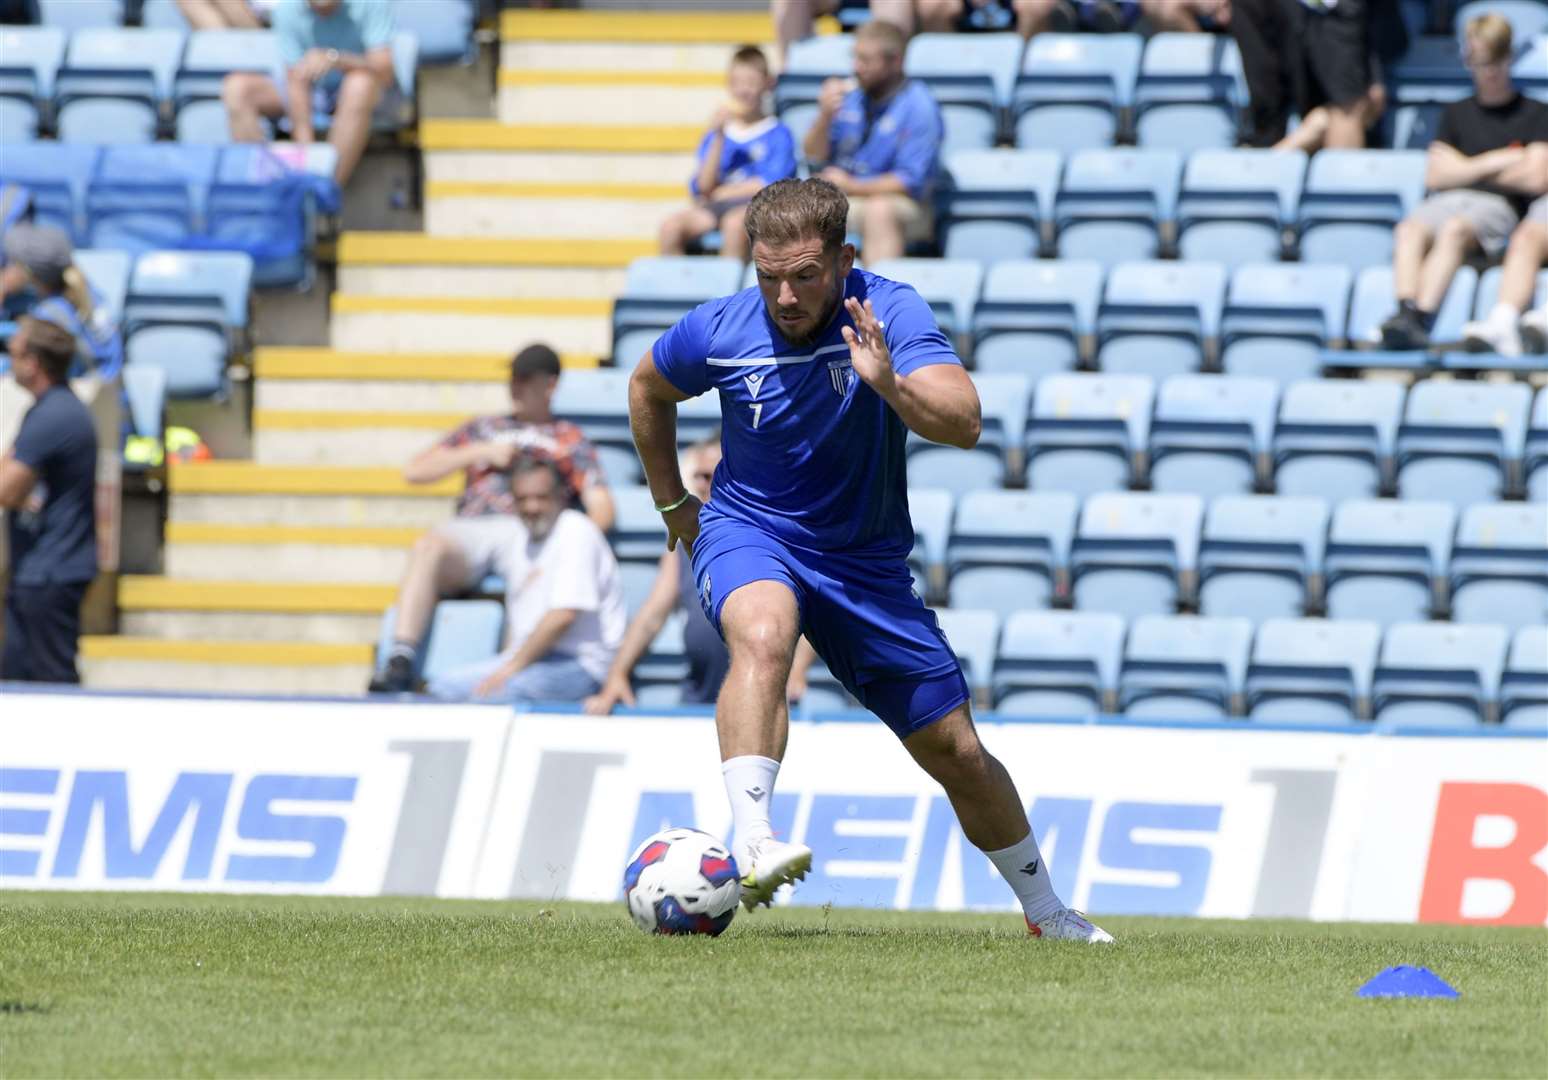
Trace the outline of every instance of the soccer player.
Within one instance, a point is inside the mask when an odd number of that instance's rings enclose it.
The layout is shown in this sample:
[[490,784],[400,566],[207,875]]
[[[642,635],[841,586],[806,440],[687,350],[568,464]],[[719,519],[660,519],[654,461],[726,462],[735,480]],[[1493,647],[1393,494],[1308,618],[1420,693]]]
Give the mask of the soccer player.
[[[639,362],[628,387],[634,438],[671,545],[688,543],[700,603],[730,649],[730,666],[717,701],[717,728],[747,908],[770,903],[777,888],[805,876],[813,860],[810,848],[773,838],[768,812],[788,733],[786,680],[798,638],[803,632],[847,690],[891,728],[921,767],[944,787],[967,838],[987,854],[1020,899],[1034,936],[1100,942],[1112,940],[1055,895],[1014,783],[976,735],[961,667],[931,613],[914,592],[906,560],[913,543],[903,457],[908,430],[932,441],[970,448],[979,438],[981,419],[977,392],[923,300],[910,287],[854,268],[855,249],[845,242],[848,201],[833,183],[812,179],[777,181],[755,196],[744,219],[759,286],[701,305],[668,330]],[[676,456],[676,403],[713,389],[721,395],[724,452],[707,505],[685,490]]]

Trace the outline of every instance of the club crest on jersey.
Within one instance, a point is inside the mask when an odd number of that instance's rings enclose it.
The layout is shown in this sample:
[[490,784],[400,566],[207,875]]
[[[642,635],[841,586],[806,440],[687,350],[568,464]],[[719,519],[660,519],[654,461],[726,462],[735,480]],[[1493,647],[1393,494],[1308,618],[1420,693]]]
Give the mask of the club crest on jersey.
[[853,374],[852,364],[849,359],[829,362],[827,366],[830,376],[830,382],[835,392],[840,396],[845,396],[849,387]]
[[764,380],[764,375],[760,373],[744,374],[743,378],[752,399],[756,400]]

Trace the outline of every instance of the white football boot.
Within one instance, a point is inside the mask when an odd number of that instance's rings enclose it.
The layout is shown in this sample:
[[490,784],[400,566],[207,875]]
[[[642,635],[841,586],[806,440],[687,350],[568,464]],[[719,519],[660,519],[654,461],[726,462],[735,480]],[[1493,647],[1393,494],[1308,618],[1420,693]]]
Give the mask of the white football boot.
[[1079,941],[1091,944],[1114,943],[1115,939],[1105,931],[1093,924],[1077,911],[1065,908],[1037,923],[1027,922],[1029,935],[1040,939]]
[[748,911],[771,904],[777,890],[783,885],[792,884],[804,878],[810,870],[813,857],[812,850],[805,845],[780,841],[769,836],[755,841],[751,844],[744,859],[739,858],[739,866],[747,868],[741,879],[742,887],[741,903]]

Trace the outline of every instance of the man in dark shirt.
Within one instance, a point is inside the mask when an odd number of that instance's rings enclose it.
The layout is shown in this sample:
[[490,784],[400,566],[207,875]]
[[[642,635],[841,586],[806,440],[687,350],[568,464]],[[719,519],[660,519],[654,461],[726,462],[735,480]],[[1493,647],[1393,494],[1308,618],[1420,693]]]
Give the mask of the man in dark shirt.
[[11,568],[5,603],[5,644],[0,669],[7,680],[64,683],[79,682],[75,665],[82,598],[97,569],[94,511],[94,489],[97,443],[91,415],[67,385],[67,375],[77,347],[73,334],[56,324],[25,316],[11,342],[12,368],[17,384],[36,398],[22,421],[13,447],[0,460],[0,507],[6,510]]
[[1468,21],[1464,42],[1464,58],[1474,77],[1475,95],[1446,106],[1428,153],[1426,183],[1431,193],[1394,232],[1393,279],[1398,309],[1379,329],[1380,343],[1389,350],[1425,349],[1437,313],[1457,269],[1472,251],[1481,249],[1489,259],[1498,258],[1531,199],[1548,191],[1548,106],[1522,96],[1511,82],[1512,37],[1510,23],[1493,11]]

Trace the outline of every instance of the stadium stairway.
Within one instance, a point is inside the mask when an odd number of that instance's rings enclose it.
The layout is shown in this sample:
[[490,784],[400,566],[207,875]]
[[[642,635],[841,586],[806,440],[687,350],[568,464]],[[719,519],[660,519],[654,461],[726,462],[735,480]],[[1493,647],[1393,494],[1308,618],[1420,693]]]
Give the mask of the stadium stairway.
[[465,417],[504,408],[508,356],[525,341],[545,340],[561,351],[566,367],[590,367],[610,352],[610,308],[631,259],[652,253],[659,217],[681,202],[700,128],[715,107],[729,54],[739,43],[774,41],[766,14],[693,12],[522,11],[503,14],[498,122],[426,119],[421,125],[426,234],[345,233],[340,239],[328,348],[260,348],[254,356],[254,461],[172,466],[162,575],[121,578],[119,635],[82,640],[82,675],[88,686],[179,691],[356,694],[368,679],[379,623],[416,536],[450,515],[460,479],[423,487],[405,485],[399,472],[407,456]]

